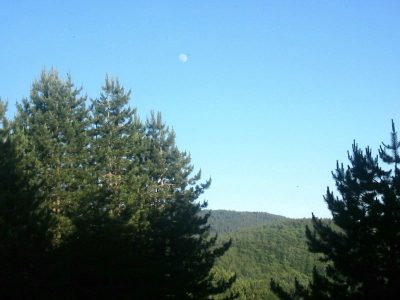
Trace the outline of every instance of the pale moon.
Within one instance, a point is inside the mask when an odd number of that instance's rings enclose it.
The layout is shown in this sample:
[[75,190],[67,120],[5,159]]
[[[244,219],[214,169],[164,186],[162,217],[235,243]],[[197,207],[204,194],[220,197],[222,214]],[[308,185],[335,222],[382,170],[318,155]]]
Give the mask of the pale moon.
[[188,55],[183,53],[179,55],[179,59],[182,63],[186,63],[188,60]]

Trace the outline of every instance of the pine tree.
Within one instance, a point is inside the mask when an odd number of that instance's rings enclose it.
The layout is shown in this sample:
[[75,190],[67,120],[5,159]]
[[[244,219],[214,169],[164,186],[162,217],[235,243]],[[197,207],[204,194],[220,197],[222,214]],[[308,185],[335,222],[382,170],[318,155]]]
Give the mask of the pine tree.
[[[72,299],[110,298],[117,299],[208,299],[210,295],[226,291],[235,278],[222,279],[214,275],[211,270],[216,259],[226,251],[230,243],[217,246],[217,237],[210,236],[207,224],[208,214],[199,214],[207,203],[198,203],[198,197],[210,186],[210,181],[199,183],[200,173],[194,175],[189,154],[180,151],[175,144],[175,134],[166,127],[160,116],[154,116],[143,126],[134,110],[128,107],[130,92],[126,92],[117,80],[107,78],[100,97],[92,101],[90,114],[85,105],[86,97],[80,96],[80,89],[75,88],[70,77],[64,82],[55,71],[47,73],[43,71],[39,80],[33,83],[30,95],[18,108],[18,115],[9,127],[4,115],[5,106],[0,101],[0,167],[0,242],[1,279],[9,275],[10,280],[0,280],[1,288],[15,286],[21,283],[23,294],[41,299],[65,298]],[[12,256],[13,251],[19,255]]]
[[207,222],[209,214],[200,215],[200,211],[207,206],[206,202],[200,203],[196,201],[199,197],[210,185],[210,179],[204,183],[198,183],[202,173],[193,174],[193,167],[190,163],[190,156],[185,152],[180,152],[175,143],[175,133],[168,128],[162,120],[160,112],[156,116],[153,112],[146,124],[146,135],[148,139],[147,151],[145,155],[145,173],[149,180],[147,189],[150,194],[149,205],[151,209],[150,216],[150,230],[147,234],[151,237],[144,248],[146,252],[145,259],[151,267],[150,272],[145,278],[156,278],[159,283],[159,290],[152,290],[151,297],[178,299],[206,299],[209,295],[221,293],[228,289],[236,278],[220,279],[217,283],[211,270],[216,259],[222,255],[230,247],[230,242],[216,247],[216,237],[210,237]]
[[46,272],[46,268],[51,251],[51,235],[48,230],[52,223],[50,216],[40,206],[42,200],[39,196],[38,187],[29,184],[30,178],[24,175],[24,159],[22,150],[26,145],[22,137],[16,132],[11,129],[12,125],[5,117],[6,105],[0,99],[0,299],[13,299],[36,298],[44,284],[43,278]]
[[92,118],[92,127],[91,134],[92,140],[91,145],[92,155],[96,178],[97,183],[107,190],[116,192],[123,184],[122,177],[129,172],[128,166],[134,158],[133,137],[136,129],[134,125],[135,111],[127,106],[130,95],[130,91],[125,93],[124,88],[119,84],[118,80],[114,80],[107,77],[99,99],[94,99],[91,106]]
[[87,177],[86,171],[88,142],[87,135],[88,116],[85,104],[86,97],[80,96],[81,90],[75,88],[70,77],[65,81],[61,80],[55,70],[48,72],[42,71],[39,81],[33,82],[29,99],[23,99],[22,104],[18,106],[18,115],[15,123],[16,129],[23,135],[26,142],[24,148],[25,170],[26,174],[31,180],[31,184],[40,187],[41,198],[45,200],[42,205],[48,207],[57,220],[55,242],[59,242],[62,236],[72,231],[70,218],[74,214],[77,204],[76,198],[85,193],[85,189]]
[[[130,91],[126,92],[119,81],[107,77],[100,97],[91,101],[90,112],[90,127],[88,131],[90,138],[90,146],[88,150],[90,158],[88,168],[90,193],[79,199],[79,213],[73,217],[75,232],[63,243],[60,255],[68,266],[68,283],[71,298],[90,298],[107,297],[117,299],[130,299],[140,287],[137,283],[138,263],[140,259],[137,242],[141,227],[145,227],[146,220],[142,217],[144,209],[142,200],[145,194],[142,190],[142,183],[140,169],[142,145],[144,137],[142,126],[135,110],[129,107]],[[59,270],[67,268],[61,263]]]
[[[104,126],[107,119],[99,113],[108,101],[102,103],[97,102],[92,112],[98,116],[92,120],[106,120],[97,123],[94,145],[93,158],[97,155],[104,158],[101,165],[95,165],[104,179],[97,180],[100,192],[98,202],[109,206],[93,218],[82,217],[78,219],[77,229],[65,245],[65,250],[71,262],[69,283],[77,298],[112,297],[118,299],[207,299],[210,295],[225,292],[234,281],[234,277],[226,278],[215,278],[211,270],[216,259],[226,251],[230,242],[216,247],[216,237],[210,237],[207,222],[208,215],[199,215],[200,210],[207,204],[194,202],[209,185],[209,181],[203,184],[197,184],[201,174],[191,176],[193,169],[188,155],[179,151],[175,144],[175,134],[168,129],[162,121],[160,113],[157,117],[152,113],[152,118],[146,123],[145,136],[138,139],[138,131],[142,133],[142,126],[136,125],[132,130],[134,111],[129,109],[128,118],[117,128],[125,128],[124,134],[116,135],[111,127],[119,122],[111,121],[109,127]],[[125,101],[120,101],[122,95],[128,96],[117,83],[107,82],[111,91],[119,90],[118,94],[110,92],[121,105],[119,111],[126,105],[128,97],[124,97]],[[127,204],[124,210],[112,210],[119,207],[119,203]],[[107,134],[103,133],[102,125],[109,130]],[[119,178],[118,184],[108,184]],[[106,162],[110,159],[115,159],[111,165]],[[233,295],[228,295],[226,299],[233,299]],[[102,100],[108,98],[103,93]],[[112,155],[112,150],[117,150],[116,154]],[[102,150],[109,150],[105,155]],[[115,166],[123,166],[120,170]],[[114,169],[107,169],[108,165]]]
[[126,92],[118,80],[111,79],[107,75],[100,98],[92,100],[91,109],[91,127],[90,131],[91,141],[90,154],[91,152],[91,168],[93,176],[92,183],[102,195],[104,203],[98,203],[98,209],[104,209],[110,216],[119,217],[132,218],[134,207],[140,201],[136,196],[140,187],[140,176],[138,176],[141,156],[140,153],[143,149],[143,142],[144,136],[141,122],[136,113],[136,109],[132,109],[128,105],[130,97],[130,91]]
[[[332,214],[333,225],[313,216],[313,229],[307,228],[306,232],[311,252],[322,254],[322,259],[327,265],[325,272],[314,270],[313,279],[308,288],[296,283],[294,293],[288,293],[282,290],[277,283],[272,282],[272,287],[281,299],[397,299],[400,294],[400,182],[398,165],[400,161],[399,152],[400,143],[392,120],[391,143],[383,144],[379,150],[379,157],[373,157],[370,147],[363,152],[354,142],[352,149],[352,154],[348,154],[350,165],[346,168],[338,163],[333,176],[341,198],[335,197],[333,192],[328,188],[325,200]],[[379,158],[386,164],[393,166],[393,169],[385,170],[379,166]]]

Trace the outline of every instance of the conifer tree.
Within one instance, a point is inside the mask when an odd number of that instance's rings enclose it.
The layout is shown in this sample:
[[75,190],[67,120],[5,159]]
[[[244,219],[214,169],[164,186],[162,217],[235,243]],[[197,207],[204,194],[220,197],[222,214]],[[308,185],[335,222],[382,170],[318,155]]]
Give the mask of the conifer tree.
[[134,196],[137,195],[140,183],[140,176],[138,176],[140,161],[140,153],[143,149],[143,127],[136,113],[136,109],[132,109],[128,105],[130,97],[130,91],[126,92],[118,80],[111,79],[107,75],[100,98],[92,100],[91,109],[91,127],[90,131],[91,143],[90,151],[91,155],[92,184],[102,193],[103,202],[97,204],[99,209],[106,211],[111,216],[117,217],[132,218],[133,208],[141,200]]
[[161,296],[174,299],[205,299],[210,295],[223,292],[231,286],[235,278],[222,279],[216,282],[211,269],[216,259],[222,255],[230,247],[230,242],[226,243],[221,246],[216,246],[216,237],[209,237],[208,214],[199,215],[200,211],[207,206],[206,202],[201,203],[196,202],[199,197],[210,185],[210,179],[204,183],[199,183],[201,173],[193,174],[193,167],[190,163],[190,156],[185,152],[180,152],[175,143],[175,133],[168,128],[162,120],[160,113],[156,114],[152,113],[146,124],[146,133],[148,145],[145,155],[145,173],[150,181],[147,188],[150,195],[149,204],[151,208],[150,219],[150,234],[151,239],[145,248],[147,260],[152,267],[151,277],[158,279],[160,289],[156,291],[159,295],[151,295],[154,297]]
[[49,208],[57,221],[55,239],[60,240],[62,235],[72,231],[70,219],[74,212],[77,203],[76,198],[85,191],[87,176],[86,172],[88,139],[86,131],[88,123],[88,117],[85,105],[86,97],[80,96],[81,90],[75,88],[70,77],[65,81],[61,80],[54,69],[49,72],[43,71],[39,79],[32,84],[30,95],[29,99],[23,99],[22,104],[18,106],[18,113],[15,125],[18,131],[23,134],[26,141],[24,148],[24,156],[27,164],[25,168],[26,176],[30,177],[34,185],[40,186],[41,197],[44,201],[43,205]]
[[126,167],[133,155],[133,149],[130,149],[129,145],[134,128],[132,125],[133,121],[133,116],[135,111],[127,107],[130,95],[130,91],[125,93],[124,88],[116,81],[107,77],[101,93],[100,98],[93,100],[90,109],[92,113],[91,144],[93,162],[96,172],[96,182],[107,190],[117,189],[122,185],[121,180],[122,176],[126,171]]
[[[97,155],[104,156],[104,162],[114,158],[114,163],[123,167],[119,169],[112,165],[110,177],[107,162],[101,166],[97,165],[98,174],[103,174],[105,180],[98,180],[100,193],[98,203],[107,204],[105,212],[118,207],[115,203],[127,204],[123,211],[100,214],[93,218],[78,219],[77,229],[65,245],[65,249],[71,262],[70,285],[77,298],[113,297],[119,299],[207,299],[210,295],[224,292],[231,286],[235,277],[215,279],[211,270],[216,259],[226,251],[230,243],[216,247],[216,237],[210,237],[207,222],[208,215],[199,215],[200,210],[207,205],[194,202],[209,185],[209,181],[204,184],[197,184],[201,174],[191,176],[193,169],[188,155],[179,151],[175,144],[175,134],[168,129],[162,121],[160,114],[154,116],[146,123],[144,141],[137,140],[138,130],[142,130],[139,125],[132,129],[133,110],[129,110],[124,135],[111,134],[115,138],[110,142],[110,133],[92,136],[100,140],[93,141],[99,152],[94,151],[93,158]],[[98,102],[92,112],[98,116],[92,120],[106,120],[98,123],[97,132],[102,132],[102,128],[107,120],[99,114],[100,107],[105,107]],[[117,88],[120,92],[113,95],[127,96],[119,84],[108,82],[111,90]],[[117,184],[109,184],[117,173],[121,179]],[[111,127],[118,122],[112,121],[108,128],[109,132],[114,132]],[[113,156],[111,150],[119,150],[121,154]],[[125,97],[126,101],[121,101],[120,112],[129,97]],[[107,154],[102,153],[103,149],[111,149]],[[226,299],[233,299],[234,295],[228,295]]]
[[47,229],[52,225],[51,218],[40,206],[42,200],[38,196],[38,188],[29,184],[30,179],[24,175],[24,163],[23,150],[26,145],[20,135],[11,129],[12,125],[8,121],[5,116],[6,104],[0,100],[0,299],[13,299],[36,298],[44,284],[43,279],[51,250],[51,236]]
[[142,214],[143,207],[142,202],[141,180],[140,169],[140,153],[144,137],[141,123],[136,114],[136,110],[128,106],[130,91],[126,92],[117,80],[107,77],[99,98],[92,99],[90,109],[90,127],[87,132],[90,137],[88,176],[88,182],[90,193],[79,199],[79,214],[75,215],[73,219],[75,230],[64,243],[60,249],[61,263],[58,270],[68,269],[69,273],[67,283],[70,298],[97,298],[130,299],[135,294],[142,295],[136,291],[140,288],[136,281],[138,272],[137,263],[140,259],[137,242],[139,229],[147,221],[136,216]]
[[211,270],[216,259],[226,251],[230,243],[216,246],[216,237],[209,236],[208,215],[199,213],[207,204],[196,202],[211,182],[199,183],[200,173],[194,175],[189,154],[179,151],[175,143],[175,135],[163,122],[160,115],[154,116],[143,126],[134,110],[128,107],[130,92],[126,92],[117,80],[107,78],[100,97],[92,101],[90,115],[85,105],[86,97],[80,96],[80,89],[75,88],[70,77],[65,81],[60,79],[56,71],[43,72],[39,80],[33,83],[30,95],[18,108],[18,115],[9,127],[4,116],[5,105],[0,102],[0,167],[0,243],[0,261],[5,263],[12,251],[21,250],[23,242],[28,243],[18,260],[24,266],[19,269],[12,263],[6,264],[0,269],[1,280],[8,271],[13,275],[13,280],[0,282],[1,288],[17,283],[22,273],[26,286],[32,286],[26,293],[41,299],[89,299],[100,298],[127,299],[207,299],[211,295],[227,291],[235,277],[224,279],[214,277]]
[[[332,214],[333,225],[313,216],[313,229],[307,228],[306,232],[311,252],[322,254],[322,260],[328,263],[325,272],[314,271],[313,280],[307,288],[297,282],[293,293],[284,292],[277,283],[272,282],[272,287],[281,299],[397,299],[400,294],[400,175],[398,165],[400,161],[399,152],[400,145],[393,121],[390,144],[383,144],[379,150],[379,157],[373,157],[372,152],[369,146],[364,152],[354,143],[349,157],[350,165],[346,168],[338,163],[333,175],[340,198],[334,196],[333,192],[328,188],[325,200]],[[387,170],[382,169],[379,165],[379,159],[393,168]]]

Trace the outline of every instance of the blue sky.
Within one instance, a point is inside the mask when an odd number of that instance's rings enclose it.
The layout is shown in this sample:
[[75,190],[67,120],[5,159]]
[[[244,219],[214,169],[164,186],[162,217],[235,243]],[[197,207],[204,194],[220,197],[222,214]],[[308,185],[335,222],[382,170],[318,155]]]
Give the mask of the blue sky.
[[[341,1],[337,0],[271,1],[187,1],[3,1],[0,11],[0,96],[9,102],[10,116],[15,112],[15,102],[29,95],[30,85],[43,68],[55,67],[63,78],[69,72],[75,83],[91,97],[97,97],[106,74],[118,77],[125,87],[132,89],[131,105],[137,107],[143,119],[152,110],[161,111],[166,122],[176,130],[179,149],[190,151],[194,166],[202,169],[204,177],[212,176],[213,184],[205,195],[210,208],[269,212],[292,217],[310,217],[312,211],[321,218],[330,216],[322,197],[327,186],[335,186],[330,174],[337,160],[347,163],[346,154],[354,138],[362,147],[370,145],[375,151],[382,140],[388,141],[392,117],[400,125],[400,1]],[[186,63],[178,60],[181,53],[189,55]]]

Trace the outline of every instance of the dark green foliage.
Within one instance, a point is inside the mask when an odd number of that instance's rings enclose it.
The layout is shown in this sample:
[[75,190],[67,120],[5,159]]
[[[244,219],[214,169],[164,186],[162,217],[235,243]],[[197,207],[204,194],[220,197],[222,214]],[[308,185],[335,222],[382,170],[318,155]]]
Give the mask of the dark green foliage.
[[68,234],[72,231],[71,217],[75,214],[77,200],[85,190],[87,178],[86,168],[87,164],[87,149],[88,145],[87,134],[88,119],[85,104],[85,97],[80,96],[80,89],[75,89],[70,77],[65,81],[60,80],[56,71],[52,70],[48,73],[43,71],[39,80],[34,82],[32,86],[29,99],[24,99],[22,104],[18,106],[18,115],[14,123],[15,131],[22,136],[25,144],[20,146],[23,159],[25,175],[29,177],[31,186],[37,186],[44,205],[51,211],[52,215],[58,222],[53,229],[55,233],[55,243],[59,242],[63,236]]
[[[217,245],[217,238],[209,234],[208,216],[200,213],[207,203],[199,203],[198,199],[211,182],[199,183],[200,172],[194,175],[189,155],[175,147],[175,134],[163,122],[160,114],[151,116],[145,125],[141,123],[134,110],[128,107],[129,95],[117,81],[107,78],[100,97],[92,101],[89,111],[79,89],[75,89],[70,78],[63,82],[53,69],[50,73],[42,72],[40,80],[34,82],[30,96],[18,108],[18,114],[10,127],[4,117],[5,105],[0,101],[0,168],[0,296],[10,293],[15,293],[7,298],[74,299],[111,298],[116,299],[209,299],[210,295],[219,294],[227,290],[235,280],[234,276],[219,278],[211,271],[216,259],[224,254],[230,245],[230,241]],[[231,294],[223,299],[232,299]]]
[[40,208],[41,200],[37,187],[29,185],[29,178],[24,176],[23,159],[20,147],[24,142],[18,134],[12,135],[10,125],[5,116],[5,104],[0,100],[0,203],[0,298],[9,299],[14,299],[34,298],[39,292],[44,283],[43,277],[42,266],[48,263],[48,259],[51,254],[51,234],[47,229],[52,225],[52,221],[45,209]]
[[148,267],[139,264],[141,252],[136,248],[134,236],[135,228],[120,222],[107,216],[89,221],[75,223],[76,229],[60,246],[54,256],[53,269],[51,270],[53,275],[50,288],[51,293],[46,292],[46,296],[50,299],[54,298],[77,299],[93,299],[97,298],[108,299],[133,299],[137,296],[146,296],[142,293],[143,289],[139,284],[144,284],[148,287],[149,283],[140,277],[140,267]]
[[232,284],[233,277],[216,285],[210,272],[216,258],[221,256],[229,247],[230,243],[225,243],[221,246],[215,247],[216,237],[209,237],[208,215],[199,215],[201,209],[206,207],[206,203],[195,203],[196,199],[210,186],[210,180],[202,184],[197,184],[200,177],[200,172],[192,176],[193,167],[190,163],[190,157],[187,153],[179,151],[175,144],[175,133],[168,128],[163,122],[160,114],[152,114],[146,125],[147,149],[143,157],[145,174],[148,179],[147,190],[149,197],[148,201],[150,226],[145,239],[147,243],[147,257],[152,270],[157,270],[157,274],[151,274],[151,277],[162,275],[159,281],[162,285],[162,295],[151,295],[156,298],[161,298],[163,293],[170,298],[181,299],[189,298],[198,299],[206,299],[208,295],[220,293]]
[[[310,251],[316,253],[322,253],[322,259],[328,263],[325,272],[314,271],[313,280],[307,288],[298,283],[293,293],[287,293],[283,299],[289,298],[296,299],[397,299],[400,294],[400,187],[398,164],[400,160],[398,152],[400,146],[393,122],[392,124],[391,142],[387,145],[383,144],[379,151],[379,157],[385,163],[394,168],[385,171],[379,165],[379,158],[372,156],[372,151],[368,148],[363,152],[354,142],[351,155],[349,154],[350,165],[346,168],[338,164],[333,176],[336,182],[336,187],[342,198],[338,198],[328,189],[325,199],[332,214],[334,227],[313,216],[313,228],[306,231]],[[273,286],[278,293],[285,294],[275,283]]]
[[114,207],[109,207],[109,212],[116,215],[121,208],[122,203],[124,197],[128,197],[126,194],[128,186],[129,175],[140,164],[140,151],[144,150],[141,146],[141,138],[143,138],[142,126],[135,110],[127,106],[131,92],[126,92],[117,80],[113,80],[107,77],[104,85],[102,91],[100,98],[92,100],[91,109],[91,127],[89,131],[91,139],[90,147],[91,159],[91,164],[94,183],[97,187],[111,195],[112,201],[121,203],[113,203]]

